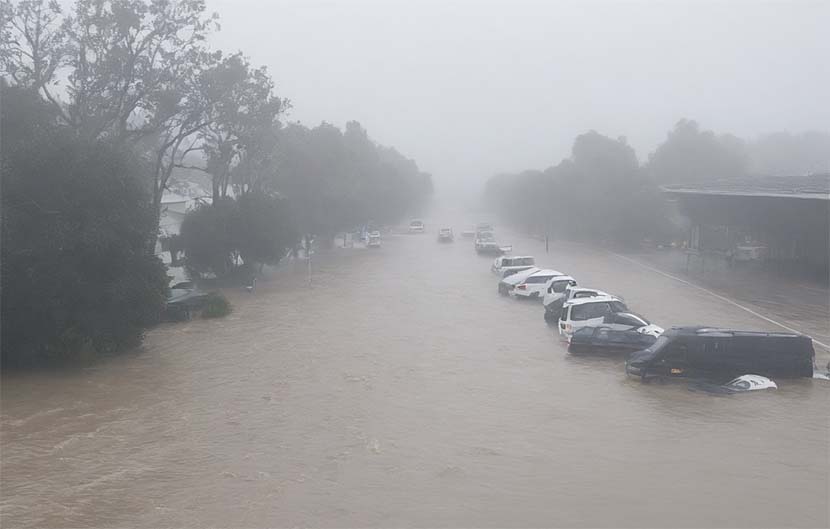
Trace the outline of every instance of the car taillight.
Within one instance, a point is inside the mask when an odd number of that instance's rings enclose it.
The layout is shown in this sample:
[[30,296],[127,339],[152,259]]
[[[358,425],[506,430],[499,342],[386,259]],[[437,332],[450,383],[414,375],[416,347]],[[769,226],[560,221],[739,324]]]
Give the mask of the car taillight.
[[572,329],[572,325],[570,324],[566,324],[565,326],[565,330],[566,332],[570,332]]
[[516,287],[519,289],[526,290],[527,286],[525,284],[521,284]]

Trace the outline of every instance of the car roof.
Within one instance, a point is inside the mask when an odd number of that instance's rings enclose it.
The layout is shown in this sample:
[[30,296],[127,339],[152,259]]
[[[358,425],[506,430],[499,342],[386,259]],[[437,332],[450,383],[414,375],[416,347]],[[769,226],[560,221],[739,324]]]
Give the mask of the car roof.
[[541,270],[536,267],[533,267],[526,270],[521,271],[511,275],[501,280],[510,284],[516,284],[538,271]]
[[577,298],[569,300],[564,304],[568,305],[579,305],[583,304],[599,302],[618,301],[622,301],[618,297],[611,295],[604,295],[600,296],[593,297],[587,298]]
[[568,288],[576,293],[579,292],[595,292],[601,295],[610,296],[612,295],[597,288],[590,287],[586,287],[579,285],[569,286]]
[[529,275],[533,276],[540,275],[560,276],[563,276],[564,274],[555,270],[551,269],[541,269]]
[[552,283],[554,281],[571,280],[576,281],[576,279],[571,276],[567,275],[559,275],[561,276],[556,276],[551,279]]

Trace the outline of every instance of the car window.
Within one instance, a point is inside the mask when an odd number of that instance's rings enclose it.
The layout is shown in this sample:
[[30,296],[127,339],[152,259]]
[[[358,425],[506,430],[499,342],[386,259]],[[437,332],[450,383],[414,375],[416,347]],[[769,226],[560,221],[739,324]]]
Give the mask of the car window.
[[560,315],[560,320],[565,321],[567,321],[570,310],[570,306],[566,307],[564,307]]
[[582,321],[596,318],[600,318],[611,311],[611,305],[607,302],[600,302],[598,303],[588,303],[581,305],[576,305],[571,308],[571,319],[574,321]]
[[525,282],[525,283],[530,284],[535,284],[546,283],[553,276],[530,276]]
[[686,363],[688,349],[685,344],[675,342],[666,347],[665,351],[662,356],[663,362],[676,365]]
[[627,308],[625,304],[621,302],[617,301],[611,301],[610,303],[612,308],[614,312],[623,312],[627,310]]
[[615,323],[640,327],[648,324],[641,319],[629,314],[618,314],[615,319]]
[[527,258],[523,258],[515,259],[513,265],[516,266],[523,266],[534,265],[535,261],[533,257],[529,257]]
[[577,299],[582,298],[595,297],[595,293],[591,291],[584,291],[580,292],[577,292],[573,297]]
[[567,287],[570,283],[569,281],[554,281],[552,285],[552,291],[557,293],[561,293],[565,291]]

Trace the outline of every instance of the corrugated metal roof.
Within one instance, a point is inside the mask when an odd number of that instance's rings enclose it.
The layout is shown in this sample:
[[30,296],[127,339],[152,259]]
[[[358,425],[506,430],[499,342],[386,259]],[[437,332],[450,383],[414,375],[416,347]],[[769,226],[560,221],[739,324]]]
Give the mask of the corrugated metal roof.
[[791,198],[830,200],[830,173],[802,176],[754,176],[740,177],[690,184],[662,186],[664,192],[671,194],[704,195],[749,196]]

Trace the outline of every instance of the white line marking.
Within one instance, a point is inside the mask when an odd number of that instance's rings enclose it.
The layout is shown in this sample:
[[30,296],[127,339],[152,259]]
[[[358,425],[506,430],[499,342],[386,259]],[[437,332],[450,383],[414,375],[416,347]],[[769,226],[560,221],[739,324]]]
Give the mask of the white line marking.
[[[616,257],[628,261],[641,267],[704,292],[743,310],[761,319],[794,333],[801,334],[807,334],[803,332],[786,325],[761,314],[726,297],[691,282],[667,273],[636,260],[613,252],[608,252]],[[817,340],[813,339],[814,343],[830,351],[830,345],[825,344]]]

